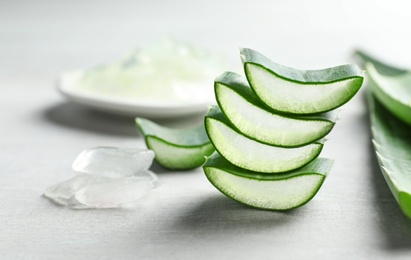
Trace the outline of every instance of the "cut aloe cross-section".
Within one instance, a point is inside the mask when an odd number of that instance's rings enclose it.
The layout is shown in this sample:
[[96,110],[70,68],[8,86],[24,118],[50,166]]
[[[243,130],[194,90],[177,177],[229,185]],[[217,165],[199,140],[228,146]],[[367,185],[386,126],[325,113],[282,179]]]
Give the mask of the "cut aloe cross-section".
[[394,67],[383,63],[359,51],[356,53],[366,62],[366,66],[367,73],[372,84],[368,84],[371,90],[377,98],[389,111],[402,120],[411,126],[411,72],[403,69]]
[[215,80],[215,92],[217,101],[222,111],[233,125],[243,134],[253,139],[272,145],[290,147],[297,146],[301,146],[322,138],[331,131],[337,119],[339,111],[334,111],[313,116],[286,116],[270,112],[256,97],[250,88],[245,78],[238,74],[231,72],[226,72]]
[[322,158],[318,158],[308,165],[295,171],[283,174],[261,174],[245,170],[232,165],[217,153],[214,153],[206,162],[203,166],[204,172],[211,183],[224,194],[237,201],[253,207],[271,210],[287,210],[301,206],[305,204],[313,198],[320,188],[332,166],[333,162],[331,159]]
[[261,54],[251,49],[241,49],[241,57],[243,62],[246,75],[250,85],[260,100],[273,109],[279,111],[286,113],[299,114],[310,114],[324,112],[332,110],[346,103],[354,96],[361,86],[363,81],[363,73],[356,65],[345,65],[319,70],[300,70],[280,65],[273,62]]
[[208,138],[203,125],[192,129],[174,129],[161,126],[149,120],[141,118],[136,118],[136,124],[144,135],[147,147],[155,152],[155,160],[164,167],[171,169],[188,169],[197,167],[202,165],[205,160],[204,156],[207,156],[213,153],[214,149]]
[[316,158],[321,152],[323,145],[321,141],[314,142],[304,146],[291,148],[279,147],[265,144],[249,138],[245,136],[238,131],[233,129],[229,122],[221,111],[217,106],[213,106],[209,110],[205,118],[205,124],[207,133],[216,150],[231,163],[237,166],[248,170],[266,173],[281,172],[290,171],[301,167],[307,164]]

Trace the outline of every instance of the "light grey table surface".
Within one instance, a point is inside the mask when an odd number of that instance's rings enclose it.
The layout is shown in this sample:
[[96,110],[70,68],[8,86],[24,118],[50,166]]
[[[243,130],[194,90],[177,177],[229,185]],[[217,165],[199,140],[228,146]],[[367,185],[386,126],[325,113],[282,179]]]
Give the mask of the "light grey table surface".
[[[55,80],[62,71],[90,66],[115,59],[134,47],[147,44],[168,35],[188,41],[225,54],[232,63],[227,70],[239,70],[238,46],[249,47],[259,50],[281,63],[300,68],[320,68],[350,62],[353,49],[359,46],[395,63],[411,67],[409,6],[403,1],[204,1],[150,1],[1,1],[0,7],[0,259],[411,259],[411,221],[405,218],[399,209],[380,172],[370,145],[369,124],[361,92],[346,106],[323,151],[323,155],[336,159],[334,168],[316,197],[304,207],[288,212],[273,212],[251,209],[226,198],[208,183],[201,169],[185,172],[170,172],[155,166],[153,170],[158,173],[160,184],[135,210],[73,210],[56,206],[41,196],[42,192],[51,185],[72,176],[71,164],[76,155],[85,148],[97,146],[144,147],[143,138],[136,133],[132,118],[117,117],[91,111],[65,101],[55,90]],[[160,122],[172,126],[189,126],[201,121],[201,116]]]

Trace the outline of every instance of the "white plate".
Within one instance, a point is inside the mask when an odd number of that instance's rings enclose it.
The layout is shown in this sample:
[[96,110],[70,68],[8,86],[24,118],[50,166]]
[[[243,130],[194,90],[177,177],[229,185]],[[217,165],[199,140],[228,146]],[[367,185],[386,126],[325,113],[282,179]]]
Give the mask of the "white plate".
[[209,105],[215,103],[214,97],[205,96],[203,101],[189,102],[165,102],[163,101],[155,102],[143,100],[125,99],[81,91],[81,90],[74,88],[76,81],[81,77],[82,73],[81,71],[76,71],[63,74],[58,81],[57,86],[60,93],[69,100],[75,103],[100,111],[131,116],[138,116],[150,118],[164,118],[179,117],[202,114],[206,112]]

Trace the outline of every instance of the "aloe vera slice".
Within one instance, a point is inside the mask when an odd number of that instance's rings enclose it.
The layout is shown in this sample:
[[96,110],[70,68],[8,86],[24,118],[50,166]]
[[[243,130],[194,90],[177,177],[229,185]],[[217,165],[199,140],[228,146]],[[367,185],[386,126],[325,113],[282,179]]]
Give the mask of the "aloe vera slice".
[[147,147],[155,152],[155,160],[161,165],[170,169],[189,169],[201,166],[205,161],[204,155],[205,157],[213,153],[215,149],[208,138],[203,125],[192,129],[172,129],[161,126],[149,120],[141,118],[136,118],[136,123],[141,132],[144,134]]
[[261,174],[245,170],[232,165],[217,153],[214,153],[211,157],[207,158],[206,162],[203,166],[204,171],[209,181],[219,190],[227,196],[241,203],[258,208],[272,210],[287,210],[301,206],[310,201],[317,193],[331,168],[333,163],[332,159],[318,158],[308,165],[298,170],[284,174]]
[[411,219],[411,176],[410,172],[411,166],[411,127],[391,114],[372,94],[369,94],[368,102],[371,121],[371,127],[374,146],[379,164],[384,177],[390,189],[402,210],[407,217]]
[[389,111],[402,120],[410,125],[411,125],[411,72],[389,66],[375,60],[367,60],[365,57],[367,73],[371,82],[370,87],[372,91],[377,98]]
[[226,72],[215,80],[215,92],[217,101],[222,111],[233,126],[246,136],[264,143],[273,145],[286,147],[301,146],[322,138],[330,132],[334,126],[340,111],[334,111],[313,116],[297,117],[299,116],[286,116],[271,112],[264,106],[260,102],[250,88],[245,78],[240,75],[233,72]]
[[363,73],[356,65],[345,65],[319,70],[300,70],[280,65],[273,62],[261,54],[251,49],[241,49],[241,56],[244,66],[244,70],[251,87],[262,102],[273,109],[284,113],[301,114],[310,114],[324,112],[332,110],[348,102],[357,92],[361,86],[363,81]]
[[232,128],[229,122],[217,106],[212,106],[206,115],[205,120],[205,125],[207,133],[216,150],[226,159],[231,163],[241,168],[264,173],[283,172],[290,171],[301,167],[309,163],[319,155],[323,147],[323,142],[314,142],[304,146],[291,148],[273,146],[265,144],[249,138]]

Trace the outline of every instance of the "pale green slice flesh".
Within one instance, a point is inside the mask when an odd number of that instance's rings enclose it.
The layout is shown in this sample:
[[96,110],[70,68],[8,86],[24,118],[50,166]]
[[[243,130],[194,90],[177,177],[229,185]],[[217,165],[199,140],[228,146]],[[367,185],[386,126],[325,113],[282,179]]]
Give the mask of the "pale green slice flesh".
[[214,148],[208,138],[203,125],[192,129],[174,129],[161,126],[149,120],[141,118],[136,118],[136,123],[141,132],[144,134],[147,147],[155,152],[155,160],[161,165],[170,169],[189,169],[201,166],[205,161],[204,156],[207,156],[214,152]]
[[384,70],[379,70],[371,63],[367,63],[366,66],[367,73],[371,82],[370,87],[372,91],[378,99],[389,111],[402,120],[407,123],[411,125],[411,72],[408,71],[401,73],[393,75],[384,74]]
[[313,116],[297,117],[299,116],[287,116],[272,112],[262,105],[250,88],[245,78],[233,72],[226,72],[215,80],[215,92],[217,101],[222,111],[233,125],[243,134],[253,139],[272,145],[288,147],[299,146],[307,144],[322,138],[331,131],[338,117],[339,111],[334,111]]
[[374,146],[382,173],[390,189],[405,215],[411,219],[411,127],[391,114],[375,97],[369,94],[368,102],[371,120],[371,127]]
[[248,81],[250,85],[260,100],[273,109],[281,112],[295,114],[309,114],[325,112],[332,110],[348,102],[357,92],[361,86],[363,81],[363,73],[356,65],[345,65],[319,70],[299,70],[283,66],[275,63],[256,51],[249,49],[241,49],[241,56]]
[[307,164],[316,158],[320,153],[323,147],[323,143],[316,142],[300,147],[289,148],[273,146],[258,142],[243,135],[231,127],[229,122],[217,107],[211,107],[206,116],[205,121],[206,131],[211,141],[218,152],[231,163],[237,166],[248,170],[266,173],[281,172],[290,171],[301,167]]
[[206,162],[203,166],[204,171],[207,177],[212,184],[225,195],[241,203],[258,208],[272,210],[287,210],[301,206],[305,204],[313,198],[320,188],[332,166],[333,162],[331,159],[322,158],[318,158],[308,165],[298,170],[284,174],[261,174],[245,170],[234,166],[227,161],[217,153],[214,153]]

